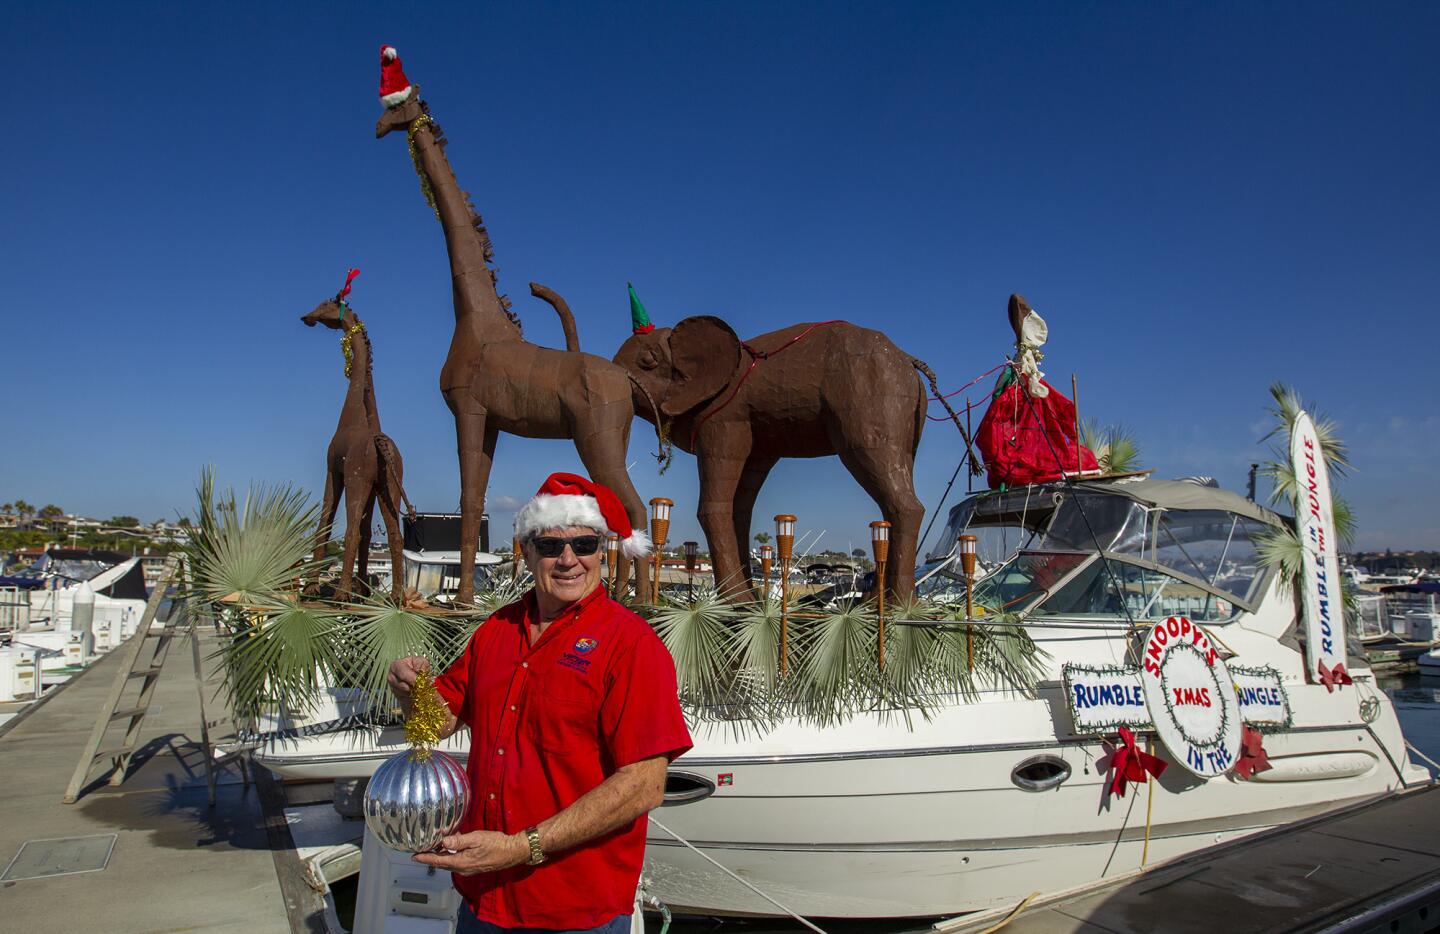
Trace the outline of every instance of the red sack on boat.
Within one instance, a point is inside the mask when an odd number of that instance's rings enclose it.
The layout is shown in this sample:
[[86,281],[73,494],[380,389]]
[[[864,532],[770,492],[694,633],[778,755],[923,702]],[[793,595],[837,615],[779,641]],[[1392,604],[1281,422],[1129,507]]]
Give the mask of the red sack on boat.
[[989,488],[997,489],[1060,479],[1062,475],[1098,471],[1098,462],[1093,452],[1079,443],[1076,433],[1076,410],[1072,401],[1041,378],[1040,382],[1049,392],[1044,396],[1033,396],[1012,366],[1006,369],[977,432],[975,439],[985,463]]

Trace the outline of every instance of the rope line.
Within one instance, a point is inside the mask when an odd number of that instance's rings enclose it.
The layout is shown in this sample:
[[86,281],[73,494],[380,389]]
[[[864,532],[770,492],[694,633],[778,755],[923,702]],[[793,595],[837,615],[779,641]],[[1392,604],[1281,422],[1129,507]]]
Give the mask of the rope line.
[[725,874],[782,911],[791,918],[817,934],[826,934],[825,931],[787,907],[724,866],[654,818],[653,815],[648,818],[650,822],[720,870]]
[[692,428],[690,442],[693,450],[698,432],[705,422],[732,402],[748,378],[760,362],[774,357],[795,344],[815,330],[823,326],[840,323],[838,318],[812,324],[807,329],[772,351],[759,351],[747,342],[742,341],[740,345],[751,357],[750,364],[736,383],[734,388],[722,403],[703,415]]
[[929,397],[927,401],[939,401],[956,395],[973,386],[990,375],[1012,363],[1008,359],[978,376],[958,389],[946,394]]

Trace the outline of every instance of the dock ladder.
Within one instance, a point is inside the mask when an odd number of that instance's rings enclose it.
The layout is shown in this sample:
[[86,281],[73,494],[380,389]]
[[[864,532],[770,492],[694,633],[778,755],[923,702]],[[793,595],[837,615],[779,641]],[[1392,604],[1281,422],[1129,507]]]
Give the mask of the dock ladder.
[[[131,759],[138,743],[141,727],[149,708],[173,640],[182,634],[181,622],[187,623],[192,644],[192,657],[199,694],[203,752],[210,803],[215,801],[215,769],[234,755],[217,760],[209,735],[210,724],[205,717],[203,673],[196,629],[196,614],[189,601],[175,601],[161,629],[152,629],[161,601],[173,590],[178,594],[184,579],[183,558],[171,556],[150,595],[139,625],[123,649],[128,654],[127,665],[117,674],[62,799],[65,804],[75,804],[90,773],[100,761],[109,759],[113,765],[108,785],[119,786],[126,779]],[[128,719],[123,736],[117,746],[101,748],[111,724]],[[139,695],[131,702],[123,703],[127,687],[136,679],[140,680]],[[242,770],[247,786],[249,770]]]

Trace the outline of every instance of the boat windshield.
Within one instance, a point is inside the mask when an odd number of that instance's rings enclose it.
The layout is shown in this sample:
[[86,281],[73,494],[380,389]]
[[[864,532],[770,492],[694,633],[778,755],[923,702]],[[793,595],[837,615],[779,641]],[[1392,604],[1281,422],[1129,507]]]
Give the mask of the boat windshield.
[[[993,612],[1024,612],[1053,617],[1153,619],[1182,614],[1201,621],[1222,621],[1258,604],[1265,578],[1255,542],[1266,526],[1262,522],[1222,509],[1162,509],[1117,494],[1037,488],[976,497],[956,509],[934,556],[946,555],[919,569],[917,592],[939,602],[963,602],[965,590],[954,546],[959,534],[975,534],[980,546],[975,601]],[[1106,556],[1079,571],[1084,557]]]

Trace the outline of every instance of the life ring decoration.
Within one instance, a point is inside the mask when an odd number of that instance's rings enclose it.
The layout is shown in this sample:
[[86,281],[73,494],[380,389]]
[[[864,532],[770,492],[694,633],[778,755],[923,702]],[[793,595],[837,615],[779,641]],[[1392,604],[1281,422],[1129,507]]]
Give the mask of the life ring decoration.
[[1238,698],[1230,672],[1219,655],[1218,647],[1202,628],[1182,615],[1168,618],[1152,627],[1145,641],[1142,657],[1142,683],[1146,706],[1160,740],[1177,763],[1199,777],[1207,780],[1229,772],[1239,759],[1242,727]]

